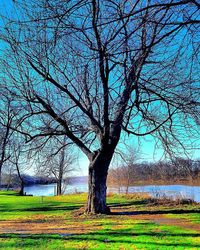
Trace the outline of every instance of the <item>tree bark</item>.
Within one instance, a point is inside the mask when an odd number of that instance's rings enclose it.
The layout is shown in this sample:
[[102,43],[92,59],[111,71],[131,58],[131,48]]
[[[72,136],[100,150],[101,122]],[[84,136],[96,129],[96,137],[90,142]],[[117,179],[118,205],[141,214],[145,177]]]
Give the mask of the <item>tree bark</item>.
[[0,167],[0,188],[1,186],[1,182],[2,174],[1,165]]
[[58,180],[57,185],[57,196],[61,195],[62,193],[62,180]]
[[128,170],[128,174],[126,184],[126,194],[130,193],[129,192],[130,181],[130,177],[129,168]]
[[90,163],[89,167],[88,186],[88,200],[87,204],[86,213],[96,214],[100,213],[103,214],[107,214],[111,213],[109,208],[106,204],[106,195],[107,187],[106,183],[108,172],[109,165],[111,161],[113,154],[113,152],[98,152],[96,155]]
[[20,190],[19,195],[23,196],[24,194],[24,181],[22,176],[21,175],[18,163],[16,161],[16,167],[18,175],[19,178],[21,183],[20,182],[21,187],[20,185]]
[[24,183],[22,179],[21,184],[21,186],[19,194],[21,196],[25,195],[24,194]]
[[[59,166],[59,171],[57,181],[57,194],[58,196],[62,194],[62,189],[63,175],[65,160],[65,152],[64,147],[61,152]],[[64,144],[65,142],[66,137],[64,140]]]

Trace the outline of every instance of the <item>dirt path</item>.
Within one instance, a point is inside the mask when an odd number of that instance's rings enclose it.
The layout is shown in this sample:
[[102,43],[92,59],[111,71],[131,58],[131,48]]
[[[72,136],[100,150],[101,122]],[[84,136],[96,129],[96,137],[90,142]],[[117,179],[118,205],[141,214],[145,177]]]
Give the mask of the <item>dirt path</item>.
[[152,221],[158,224],[162,224],[175,226],[184,228],[185,229],[196,230],[194,231],[200,232],[200,225],[198,224],[191,223],[189,220],[185,219],[172,218],[168,218],[164,216],[160,218],[156,218],[152,219]]
[[42,218],[36,218],[34,217],[29,220],[10,220],[0,221],[0,234],[10,233],[27,234],[67,234],[69,235],[83,233],[87,233],[95,230],[99,230],[101,226],[97,225],[92,227],[92,230],[90,224],[86,225],[82,223],[74,221],[70,223],[71,222],[66,222],[66,220],[58,218],[52,219],[43,220]]
[[198,232],[200,232],[200,224],[195,224],[190,221],[190,220],[180,218],[170,218],[162,214],[148,214],[142,215],[143,214],[139,215],[132,215],[130,216],[134,218],[132,219],[145,220],[156,223],[157,224],[165,225],[174,226],[180,227],[186,229],[194,230]]
[[[70,221],[66,221],[65,219],[60,219],[59,217],[51,218],[46,218],[38,216],[34,216],[28,220],[10,220],[0,221],[0,234],[10,233],[25,234],[58,234],[65,235],[82,234],[97,231],[101,229],[103,225],[100,223],[92,223],[92,227],[89,223],[83,223],[83,221],[79,219]],[[191,223],[189,220],[183,219],[173,218],[169,218],[164,215],[158,214],[148,214],[142,215],[136,214],[138,215],[124,215],[123,217],[130,218],[134,220],[145,220],[148,222],[153,222],[157,224],[161,224],[165,225],[176,226],[186,229],[195,231],[200,232],[200,225]],[[112,218],[115,220],[115,216]]]

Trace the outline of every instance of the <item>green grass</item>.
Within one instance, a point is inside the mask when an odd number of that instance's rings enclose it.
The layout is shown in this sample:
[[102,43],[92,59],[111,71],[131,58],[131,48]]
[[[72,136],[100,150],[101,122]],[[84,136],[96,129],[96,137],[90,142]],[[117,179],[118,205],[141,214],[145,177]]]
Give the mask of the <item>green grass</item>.
[[168,217],[171,218],[178,218],[188,220],[194,224],[200,224],[200,213],[195,213],[196,212],[192,213],[188,213],[178,214],[179,215],[175,214],[169,214]]
[[[108,196],[108,203],[114,213],[110,215],[99,215],[95,216],[77,215],[76,211],[84,205],[86,201],[86,194],[69,195],[58,197],[42,197],[20,197],[14,192],[0,192],[0,227],[6,223],[14,222],[18,225],[19,231],[7,233],[0,233],[0,249],[5,250],[13,249],[15,250],[22,249],[26,250],[35,249],[41,250],[78,249],[108,249],[113,250],[118,249],[122,250],[137,249],[168,249],[200,249],[200,231],[184,227],[184,222],[182,226],[171,223],[164,224],[159,221],[159,216],[168,220],[173,219],[186,220],[195,225],[200,221],[200,205],[180,205],[176,206],[168,205],[157,205],[149,203],[149,199],[146,197],[118,195]],[[21,222],[28,221],[31,229],[32,222],[39,225],[45,222],[47,226],[51,226],[58,218],[62,220],[62,225],[66,228],[60,232],[44,233],[40,234],[35,231],[34,234],[29,232],[19,232],[24,229]]]

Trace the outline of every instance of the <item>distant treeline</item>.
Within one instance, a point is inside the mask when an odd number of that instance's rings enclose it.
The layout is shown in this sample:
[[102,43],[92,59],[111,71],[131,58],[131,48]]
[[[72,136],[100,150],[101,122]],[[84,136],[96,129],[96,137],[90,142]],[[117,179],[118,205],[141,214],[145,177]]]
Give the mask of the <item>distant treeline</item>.
[[[22,175],[23,180],[25,185],[29,186],[27,185],[42,184],[46,184],[55,183],[55,178],[48,177],[36,176]],[[2,176],[2,182],[1,187],[6,188],[18,188],[20,185],[20,180],[18,175],[14,173],[15,174],[8,174],[4,173]]]
[[[56,179],[54,177],[36,176],[24,175],[26,174],[22,175],[22,176],[24,183],[25,186],[27,186],[39,184],[47,184],[56,183]],[[15,174],[11,174],[3,173],[2,178],[2,183],[1,187],[4,188],[18,188],[20,185],[20,180],[18,175],[14,173]],[[75,183],[82,183],[86,184],[88,180],[88,178],[89,177],[85,176],[77,177],[67,177],[62,181],[68,184]]]
[[112,168],[109,172],[108,181],[108,185],[113,186],[128,186],[140,183],[172,183],[183,182],[200,181],[200,160],[194,160],[181,158],[177,158],[171,161],[161,161],[154,163],[145,162],[141,163],[132,163],[130,162],[121,166],[116,168]]

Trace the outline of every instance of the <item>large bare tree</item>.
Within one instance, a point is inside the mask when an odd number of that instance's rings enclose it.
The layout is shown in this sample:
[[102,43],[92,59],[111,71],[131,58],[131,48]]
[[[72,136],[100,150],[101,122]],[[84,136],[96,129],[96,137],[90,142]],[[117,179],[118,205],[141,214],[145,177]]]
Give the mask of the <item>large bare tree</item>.
[[108,0],[66,0],[40,0],[35,3],[31,1],[16,1],[15,6],[16,12],[13,19],[3,16],[5,25],[1,38],[11,46],[6,50],[2,61],[9,88],[13,96],[21,106],[21,114],[17,121],[20,126],[18,130],[26,136],[28,142],[36,138],[46,138],[66,135],[89,158],[89,186],[87,212],[98,213],[106,213],[110,210],[106,205],[106,182],[108,169],[119,140],[127,133],[136,137],[151,135],[162,142],[164,148],[169,154],[173,147],[178,150],[178,145],[184,148],[183,144],[190,141],[198,135],[199,115],[199,73],[198,69],[199,57],[199,5],[197,1],[160,0],[134,1],[118,0],[114,1]]

